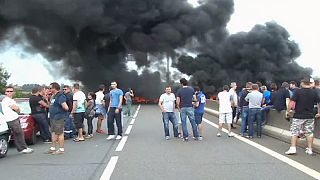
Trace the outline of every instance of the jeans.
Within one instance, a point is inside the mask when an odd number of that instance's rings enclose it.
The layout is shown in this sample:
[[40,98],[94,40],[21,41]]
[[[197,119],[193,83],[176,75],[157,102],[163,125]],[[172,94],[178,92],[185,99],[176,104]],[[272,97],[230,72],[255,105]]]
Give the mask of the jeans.
[[241,129],[241,133],[243,136],[246,131],[247,125],[248,127],[248,122],[249,110],[248,106],[244,106],[240,109],[242,109],[241,116],[242,114],[242,122]]
[[125,115],[131,116],[131,113],[132,109],[131,111],[132,107],[132,100],[127,100],[126,105],[126,110]]
[[232,107],[232,120],[231,127],[235,126],[233,125],[234,123],[234,118],[236,117],[237,113],[237,107]]
[[65,134],[68,138],[72,138],[74,134],[76,134],[75,130],[76,131],[74,128],[73,119],[70,115],[72,113],[68,112],[67,111],[67,116],[65,125],[65,129],[64,130]]
[[249,111],[249,136],[253,136],[254,132],[254,121],[256,121],[257,125],[257,136],[260,137],[261,137],[262,128],[261,123],[261,109],[259,108],[250,108]]
[[51,140],[51,134],[49,130],[49,124],[45,113],[38,113],[40,114],[35,114],[31,115],[36,121],[39,127],[40,131],[40,135],[43,140]]
[[194,115],[194,111],[193,107],[184,107],[182,108],[181,109],[181,119],[182,123],[183,137],[186,138],[190,135],[188,135],[187,120],[187,116],[189,120],[190,121],[193,131],[193,136],[197,138],[199,138],[199,134],[198,129],[196,124]]
[[108,112],[107,124],[108,128],[108,135],[115,135],[114,121],[115,119],[116,123],[118,131],[117,130],[118,134],[118,135],[122,136],[122,120],[121,113],[122,115],[121,109],[119,109],[119,113],[115,113],[116,107],[110,107],[109,111]]
[[93,133],[93,126],[92,122],[94,118],[94,116],[90,117],[87,117],[87,122],[88,130],[87,134],[92,135]]
[[261,109],[261,124],[264,125],[266,124],[266,113],[270,111],[271,108],[273,108],[273,105],[269,105]]
[[9,122],[7,122],[8,127],[10,128],[13,133],[15,139],[14,140],[15,145],[18,151],[19,152],[20,152],[25,149],[27,148],[26,142],[25,141],[24,132],[21,127],[20,122],[20,121],[21,120],[17,119]]
[[174,112],[164,112],[162,113],[163,117],[163,120],[165,136],[170,136],[169,131],[169,120],[172,123],[173,127],[174,137],[178,137],[178,125],[176,117]]

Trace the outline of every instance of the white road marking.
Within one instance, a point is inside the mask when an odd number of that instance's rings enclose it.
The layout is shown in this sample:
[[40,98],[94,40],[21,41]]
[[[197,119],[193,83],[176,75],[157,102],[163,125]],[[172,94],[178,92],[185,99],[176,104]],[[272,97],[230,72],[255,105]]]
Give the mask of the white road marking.
[[135,121],[135,118],[133,118],[130,123],[130,125],[133,125]]
[[118,151],[122,151],[125,144],[127,140],[128,136],[123,136],[115,151],[120,152]]
[[119,157],[118,156],[115,156],[111,157],[111,158],[108,163],[107,166],[103,172],[102,177],[101,175],[100,180],[109,180],[117,163]]
[[[243,137],[234,133],[232,133],[236,136],[233,136],[241,141],[246,143],[258,149],[275,158],[295,168],[312,177],[316,179],[320,179],[320,172],[318,172],[302,164],[291,159],[272,150],[261,145]],[[216,128],[218,128],[218,125],[204,118],[203,117],[203,121]],[[224,128],[221,130],[226,133],[228,133],[228,130]]]
[[133,126],[134,125],[129,125],[127,129],[126,130],[125,134],[128,135],[129,135]]

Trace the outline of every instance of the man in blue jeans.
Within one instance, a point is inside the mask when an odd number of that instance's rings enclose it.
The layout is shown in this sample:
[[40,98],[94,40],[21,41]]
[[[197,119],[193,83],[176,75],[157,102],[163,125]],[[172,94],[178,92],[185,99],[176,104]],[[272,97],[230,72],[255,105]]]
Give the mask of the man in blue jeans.
[[245,98],[245,100],[249,102],[249,138],[253,138],[254,128],[253,124],[255,120],[257,124],[257,134],[258,138],[261,138],[262,127],[261,126],[261,107],[264,101],[263,95],[260,91],[259,93],[259,88],[258,84],[253,84],[252,87],[252,92],[248,93],[248,94]]
[[194,96],[194,90],[193,88],[188,86],[188,82],[185,78],[181,78],[180,81],[182,88],[179,89],[177,93],[177,105],[179,110],[181,114],[182,127],[183,131],[183,140],[187,142],[188,140],[188,132],[186,119],[188,118],[192,126],[193,132],[193,136],[194,136],[196,140],[202,140],[199,137],[198,129],[195,121],[194,110],[192,102],[197,100]]
[[247,129],[248,124],[249,110],[249,102],[246,101],[245,98],[249,92],[250,92],[252,88],[252,84],[251,82],[247,82],[246,84],[246,88],[242,90],[240,97],[239,103],[239,107],[241,110],[241,116],[242,122],[240,135],[243,136],[245,136],[245,133]]
[[174,137],[178,137],[178,126],[177,121],[174,110],[175,110],[175,101],[176,99],[174,94],[172,93],[171,92],[171,87],[169,86],[167,86],[165,90],[165,93],[160,96],[158,104],[161,110],[163,115],[163,119],[165,135],[165,139],[168,140],[170,139],[169,128],[169,121],[172,123],[173,127]]

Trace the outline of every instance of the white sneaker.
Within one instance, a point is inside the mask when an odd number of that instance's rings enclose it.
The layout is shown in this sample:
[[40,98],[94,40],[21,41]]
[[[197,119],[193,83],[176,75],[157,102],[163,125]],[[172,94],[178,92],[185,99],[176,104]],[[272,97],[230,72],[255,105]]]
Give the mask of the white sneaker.
[[168,136],[166,136],[165,139],[168,140],[171,138]]
[[217,133],[217,137],[221,137],[221,133],[219,133],[221,132]]
[[110,135],[105,139],[110,140],[111,140],[115,138],[115,135]]
[[27,149],[23,149],[20,153],[24,154],[28,154],[34,152],[34,150],[30,148],[25,148]]
[[291,155],[296,154],[296,147],[290,147],[288,151],[285,152],[286,155]]
[[116,140],[118,140],[122,139],[122,136],[118,135],[117,134]]
[[228,132],[228,137],[234,137],[234,135],[231,131],[229,134]]
[[313,151],[311,150],[313,149],[306,148],[306,151],[305,151],[307,155],[314,155]]

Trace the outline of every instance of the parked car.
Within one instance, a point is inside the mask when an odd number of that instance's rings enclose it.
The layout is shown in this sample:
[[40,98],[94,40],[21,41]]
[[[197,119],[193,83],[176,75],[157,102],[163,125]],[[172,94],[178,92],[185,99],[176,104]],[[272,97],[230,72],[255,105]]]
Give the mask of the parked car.
[[[8,149],[8,144],[10,137],[10,132],[8,128],[8,126],[4,118],[0,116],[0,158],[2,158],[6,156]],[[0,113],[2,113],[1,111],[3,110],[0,110]],[[1,106],[1,103],[0,105]],[[0,108],[2,109],[1,107]]]
[[[37,138],[37,134],[39,131],[39,127],[34,118],[30,115],[31,113],[31,109],[29,105],[29,98],[16,98],[15,100],[17,104],[20,108],[20,112],[19,115],[21,128],[23,129],[25,138],[27,144],[32,145],[36,143]],[[11,138],[14,139],[14,137]]]

